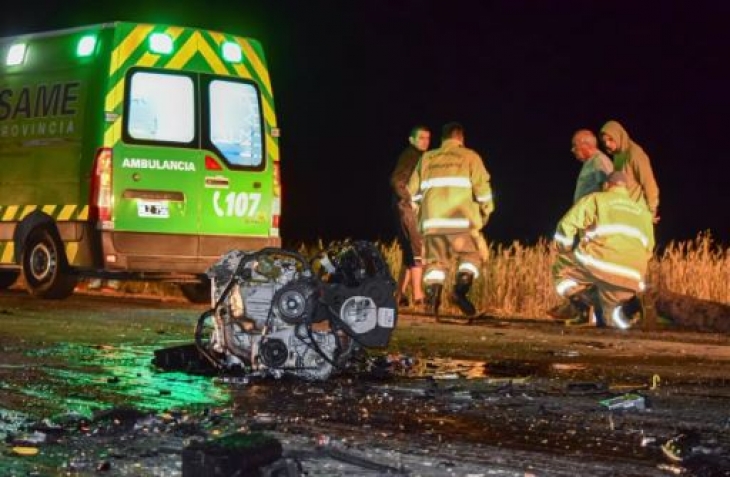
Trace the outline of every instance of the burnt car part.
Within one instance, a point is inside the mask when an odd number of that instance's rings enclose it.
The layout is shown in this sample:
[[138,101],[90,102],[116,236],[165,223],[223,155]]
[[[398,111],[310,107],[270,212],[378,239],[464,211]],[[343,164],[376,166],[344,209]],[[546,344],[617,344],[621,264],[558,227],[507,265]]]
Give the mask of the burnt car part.
[[382,255],[374,244],[364,241],[334,243],[309,260],[299,253],[277,248],[267,248],[254,252],[236,250],[228,252],[207,271],[212,287],[212,308],[200,315],[195,332],[195,343],[200,353],[220,371],[251,373],[280,377],[288,375],[309,380],[325,380],[335,372],[347,369],[361,350],[387,346],[397,322],[397,311],[394,294],[396,284]]

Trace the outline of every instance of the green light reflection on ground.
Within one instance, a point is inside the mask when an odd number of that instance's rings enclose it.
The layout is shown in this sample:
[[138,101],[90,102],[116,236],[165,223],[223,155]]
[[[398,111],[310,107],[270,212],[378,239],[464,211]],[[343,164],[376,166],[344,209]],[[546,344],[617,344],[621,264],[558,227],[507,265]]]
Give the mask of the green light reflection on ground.
[[77,412],[85,416],[94,411],[122,405],[155,412],[195,405],[220,405],[231,401],[229,389],[214,385],[210,376],[199,376],[176,372],[160,372],[151,363],[154,353],[161,346],[139,345],[93,346],[63,343],[34,353],[36,357],[52,358],[55,363],[43,367],[41,371],[53,378],[50,384],[37,387],[30,383],[17,391],[44,400],[58,411]]

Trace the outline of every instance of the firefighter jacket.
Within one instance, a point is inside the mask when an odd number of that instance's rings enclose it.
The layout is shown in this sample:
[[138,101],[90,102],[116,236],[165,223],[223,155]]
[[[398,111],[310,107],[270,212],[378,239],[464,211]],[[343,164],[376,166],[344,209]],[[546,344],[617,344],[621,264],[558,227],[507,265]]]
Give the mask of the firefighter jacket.
[[418,207],[420,228],[423,235],[450,234],[478,231],[485,226],[494,208],[489,175],[480,156],[473,150],[463,147],[460,141],[455,139],[445,139],[440,148],[424,153],[409,180],[408,189],[414,205]]
[[626,187],[615,185],[606,191],[590,194],[579,200],[561,219],[554,238],[561,253],[571,252],[576,234],[582,231],[582,237],[574,253],[576,261],[585,267],[597,278],[608,283],[636,291],[643,290],[648,261],[651,257],[654,245],[652,216],[644,204],[633,201]]
[[652,214],[656,215],[659,204],[659,190],[648,155],[644,151],[640,146],[631,140],[627,132],[619,122],[609,120],[601,129],[601,133],[606,133],[616,141],[618,150],[613,155],[613,163],[615,171],[622,171],[626,173],[628,190],[632,199],[645,202]]

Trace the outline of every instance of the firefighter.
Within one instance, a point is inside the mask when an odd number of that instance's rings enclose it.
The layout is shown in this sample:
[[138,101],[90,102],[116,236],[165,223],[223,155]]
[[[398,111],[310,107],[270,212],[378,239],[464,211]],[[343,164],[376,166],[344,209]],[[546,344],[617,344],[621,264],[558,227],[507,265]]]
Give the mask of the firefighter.
[[[598,141],[594,133],[586,129],[582,129],[575,132],[572,138],[572,144],[571,151],[576,159],[583,163],[576,181],[573,203],[577,202],[583,197],[591,193],[602,191],[605,182],[608,176],[613,170],[613,165],[611,161],[598,147]],[[577,312],[569,301],[565,300],[563,302],[548,310],[547,314],[553,318],[564,320],[575,317]]]
[[419,227],[424,238],[426,263],[424,273],[424,283],[426,287],[427,313],[438,316],[443,286],[449,271],[449,265],[455,258],[458,263],[453,291],[450,296],[451,301],[468,317],[477,313],[474,305],[469,301],[468,294],[474,280],[478,278],[484,257],[486,247],[480,231],[486,224],[494,208],[489,175],[480,156],[475,151],[464,147],[464,128],[458,123],[449,123],[443,126],[441,147],[427,152],[421,158],[408,183],[408,189],[415,207],[418,207]]
[[[554,238],[559,254],[553,269],[553,276],[558,294],[570,300],[579,312],[578,316],[565,324],[589,323],[589,309],[594,311],[597,326],[609,326],[626,329],[632,325],[631,318],[640,308],[636,295],[645,288],[644,279],[654,245],[652,214],[643,204],[632,199],[627,188],[627,178],[624,172],[617,171],[609,175],[604,191],[590,194],[579,200],[560,220]],[[576,234],[582,238],[574,248]]]

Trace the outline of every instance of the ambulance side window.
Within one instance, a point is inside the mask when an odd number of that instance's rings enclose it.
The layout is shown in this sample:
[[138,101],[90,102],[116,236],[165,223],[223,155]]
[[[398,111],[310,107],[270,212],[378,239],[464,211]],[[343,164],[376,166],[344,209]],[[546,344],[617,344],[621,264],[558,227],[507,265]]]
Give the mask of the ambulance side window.
[[132,140],[145,141],[157,141],[183,143],[190,143],[195,137],[195,100],[193,80],[189,76],[140,71],[136,71],[131,76],[129,81],[127,122],[126,133]]
[[228,164],[234,167],[251,168],[259,169],[264,165],[264,154],[259,92],[253,84],[244,82],[215,79],[208,84],[209,113],[209,140],[225,159]]

